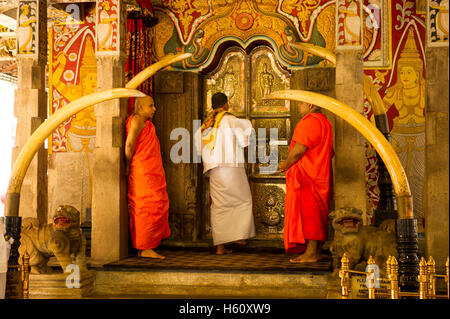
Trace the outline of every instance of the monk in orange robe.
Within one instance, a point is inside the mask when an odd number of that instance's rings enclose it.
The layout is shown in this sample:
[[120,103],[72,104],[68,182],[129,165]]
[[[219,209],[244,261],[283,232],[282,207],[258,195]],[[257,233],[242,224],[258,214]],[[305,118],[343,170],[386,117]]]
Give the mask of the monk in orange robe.
[[285,249],[287,253],[305,253],[289,261],[295,263],[316,262],[321,259],[321,250],[323,243],[327,240],[329,208],[332,200],[332,191],[333,179],[332,175],[333,137],[332,126],[326,117],[320,112],[320,108],[311,104],[299,103],[299,112],[302,118],[295,127],[287,159],[279,164],[280,171],[286,171],[286,186],[285,209],[284,236]]
[[135,113],[128,117],[126,124],[127,137],[125,146],[126,170],[128,177],[128,190],[129,224],[133,245],[139,252],[139,257],[159,258],[166,258],[153,250],[159,245],[161,240],[170,236],[170,231],[168,220],[169,201],[166,186],[165,173],[163,168],[159,141],[156,135],[154,126],[151,121],[156,110],[153,100],[150,96],[136,99],[135,106]]

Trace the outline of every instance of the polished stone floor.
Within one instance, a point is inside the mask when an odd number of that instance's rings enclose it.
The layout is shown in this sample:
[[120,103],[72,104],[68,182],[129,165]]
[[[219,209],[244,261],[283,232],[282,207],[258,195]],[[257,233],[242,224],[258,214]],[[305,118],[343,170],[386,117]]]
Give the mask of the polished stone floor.
[[332,261],[330,255],[324,255],[324,259],[316,263],[312,263],[296,264],[290,263],[289,259],[295,257],[295,255],[289,255],[282,252],[272,252],[241,250],[234,249],[233,253],[224,255],[216,255],[213,250],[199,250],[180,248],[178,249],[156,249],[158,253],[166,257],[165,259],[158,259],[137,257],[136,255],[125,258],[119,261],[110,263],[103,266],[104,269],[119,270],[121,269],[126,270],[136,269],[143,270],[147,269],[194,270],[242,271],[279,272],[297,272],[312,271],[327,272],[332,271]]

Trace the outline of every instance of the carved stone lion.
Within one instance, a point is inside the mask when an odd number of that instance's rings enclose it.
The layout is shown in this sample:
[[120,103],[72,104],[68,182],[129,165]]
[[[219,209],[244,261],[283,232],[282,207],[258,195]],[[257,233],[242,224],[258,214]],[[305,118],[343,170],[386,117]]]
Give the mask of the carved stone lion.
[[60,205],[55,211],[52,217],[52,223],[44,225],[40,225],[38,218],[24,218],[22,222],[21,239],[21,244],[18,249],[21,257],[26,251],[30,257],[31,273],[49,273],[50,269],[47,264],[50,257],[55,255],[64,272],[69,264],[77,264],[81,270],[87,270],[85,252],[86,240],[80,229],[80,214],[78,210],[71,206],[67,205]]
[[389,219],[382,222],[378,227],[362,225],[362,212],[355,208],[344,208],[333,211],[329,216],[332,221],[332,226],[334,230],[334,237],[329,247],[333,257],[333,265],[335,276],[341,267],[341,258],[345,252],[348,256],[350,264],[350,269],[354,270],[365,271],[366,263],[371,255],[380,269],[380,274],[384,276],[386,269],[386,261],[389,256],[393,256],[398,257],[395,227],[395,220]]

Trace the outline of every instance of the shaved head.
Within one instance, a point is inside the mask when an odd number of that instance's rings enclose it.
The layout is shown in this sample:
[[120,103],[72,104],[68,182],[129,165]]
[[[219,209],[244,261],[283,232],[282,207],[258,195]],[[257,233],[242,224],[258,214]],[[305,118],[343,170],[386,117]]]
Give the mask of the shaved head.
[[137,112],[139,107],[142,105],[150,104],[154,104],[154,101],[152,97],[150,96],[147,96],[143,97],[139,97],[135,99],[135,112]]

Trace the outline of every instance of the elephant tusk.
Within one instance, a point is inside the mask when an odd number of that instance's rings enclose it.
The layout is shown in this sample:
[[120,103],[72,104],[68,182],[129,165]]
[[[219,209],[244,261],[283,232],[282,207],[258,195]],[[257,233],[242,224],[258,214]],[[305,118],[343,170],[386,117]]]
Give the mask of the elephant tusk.
[[299,90],[286,90],[284,91],[276,91],[264,97],[264,99],[286,99],[309,103],[313,104],[328,110],[344,120],[358,130],[373,146],[379,154],[386,166],[392,180],[397,199],[399,218],[413,218],[412,199],[407,177],[400,161],[396,153],[390,144],[379,130],[368,120],[362,115],[347,105],[333,98],[317,93]]
[[376,115],[381,115],[386,114],[386,112],[384,108],[384,103],[382,99],[372,81],[370,77],[365,74],[363,74],[364,86],[364,92],[372,107],[375,116]]
[[325,59],[330,62],[335,66],[336,64],[336,55],[328,49],[308,43],[304,43],[298,42],[296,43],[290,43],[290,46],[294,47],[298,49],[302,50],[320,57]]
[[6,196],[5,207],[5,216],[18,216],[20,197],[20,193],[24,177],[31,162],[35,154],[44,142],[47,137],[62,123],[75,114],[90,106],[109,100],[117,98],[142,97],[147,96],[143,93],[135,89],[162,68],[174,63],[185,59],[193,55],[189,53],[181,53],[176,55],[168,54],[159,61],[146,68],[129,81],[125,87],[105,90],[106,91],[96,92],[80,98],[66,105],[57,111],[49,118],[43,122],[27,141],[18,156],[14,164],[11,175]]
[[181,53],[176,55],[171,54],[165,55],[162,59],[146,68],[140,72],[127,83],[125,87],[131,89],[136,89],[140,85],[146,80],[152,76],[158,71],[163,68],[169,65],[183,60],[191,56],[191,53]]
[[145,94],[135,89],[115,88],[93,93],[80,98],[66,105],[57,111],[40,125],[26,142],[18,156],[13,166],[6,196],[5,209],[5,216],[18,216],[19,203],[20,193],[24,177],[35,154],[52,132],[61,124],[75,114],[90,106],[109,100],[118,98],[141,97],[147,96]]

